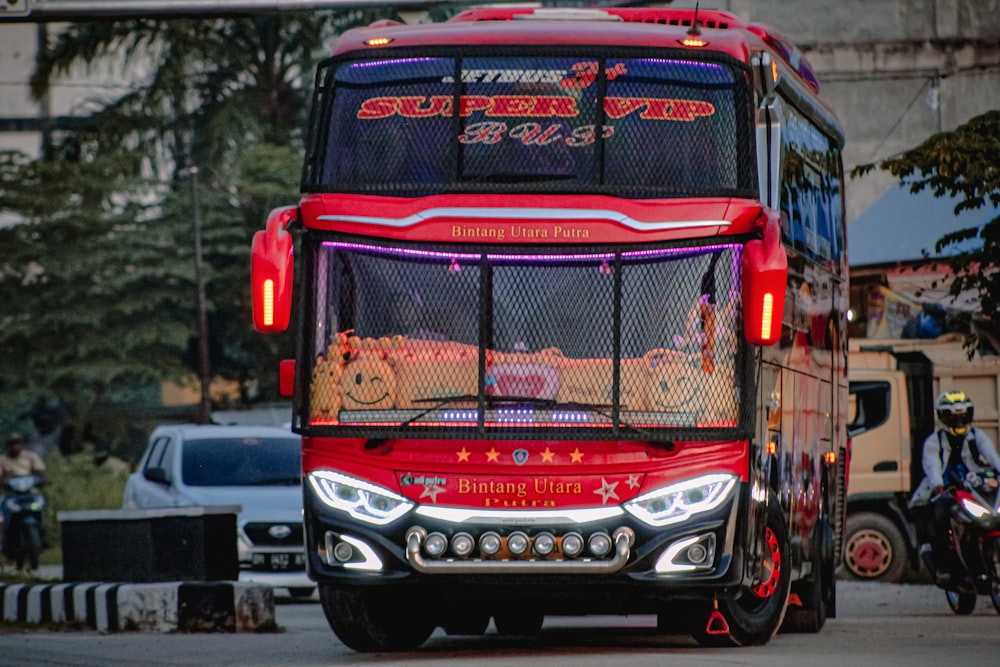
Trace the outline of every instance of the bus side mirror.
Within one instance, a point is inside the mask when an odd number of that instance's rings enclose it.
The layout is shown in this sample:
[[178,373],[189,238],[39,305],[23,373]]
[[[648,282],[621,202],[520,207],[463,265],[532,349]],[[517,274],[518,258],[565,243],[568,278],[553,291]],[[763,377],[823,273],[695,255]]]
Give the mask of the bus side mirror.
[[742,261],[742,286],[744,333],[748,342],[754,345],[768,346],[776,344],[780,338],[788,272],[787,254],[781,240],[780,218],[776,211],[771,210],[764,215],[763,238],[750,240],[744,245]]
[[287,329],[290,319],[294,271],[292,235],[285,229],[298,215],[298,207],[290,206],[273,210],[268,217],[265,230],[256,232],[252,242],[251,271],[253,320],[257,331],[267,333],[281,332]]

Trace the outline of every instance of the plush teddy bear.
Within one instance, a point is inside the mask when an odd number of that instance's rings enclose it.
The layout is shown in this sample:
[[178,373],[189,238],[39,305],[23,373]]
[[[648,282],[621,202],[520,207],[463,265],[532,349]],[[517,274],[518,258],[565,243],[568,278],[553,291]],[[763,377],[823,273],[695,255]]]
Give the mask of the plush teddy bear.
[[333,355],[329,358],[320,354],[313,369],[310,394],[310,423],[335,424],[339,422],[339,413],[342,403],[340,383],[345,362],[342,356]]

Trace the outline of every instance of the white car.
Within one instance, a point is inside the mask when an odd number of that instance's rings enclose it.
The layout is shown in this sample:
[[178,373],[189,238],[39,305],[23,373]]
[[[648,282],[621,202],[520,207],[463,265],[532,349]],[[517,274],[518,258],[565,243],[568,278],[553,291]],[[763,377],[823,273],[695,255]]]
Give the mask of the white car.
[[282,428],[254,426],[172,425],[158,427],[152,434],[138,470],[129,477],[124,494],[122,509],[169,508],[191,506],[240,505],[242,510],[237,517],[240,581],[254,582],[287,589],[292,597],[308,597],[314,593],[316,584],[306,575],[302,510],[301,467],[301,438]]

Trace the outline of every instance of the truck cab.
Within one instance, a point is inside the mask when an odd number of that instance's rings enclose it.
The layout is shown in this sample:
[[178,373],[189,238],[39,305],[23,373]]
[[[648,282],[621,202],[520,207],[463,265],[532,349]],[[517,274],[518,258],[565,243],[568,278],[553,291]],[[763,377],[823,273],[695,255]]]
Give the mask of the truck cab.
[[849,358],[850,415],[848,433],[851,440],[851,454],[844,561],[841,573],[851,578],[874,581],[899,582],[911,568],[919,569],[918,546],[915,527],[907,507],[910,495],[923,478],[921,455],[923,442],[935,429],[934,396],[953,387],[969,393],[976,407],[974,427],[982,430],[997,443],[999,357],[991,356],[969,358],[961,337],[946,336],[933,340],[852,340]]

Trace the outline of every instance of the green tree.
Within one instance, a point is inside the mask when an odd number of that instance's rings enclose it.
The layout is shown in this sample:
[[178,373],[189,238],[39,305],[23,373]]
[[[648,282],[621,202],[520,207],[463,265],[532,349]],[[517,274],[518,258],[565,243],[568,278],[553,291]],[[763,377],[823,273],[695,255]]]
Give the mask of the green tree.
[[[84,434],[114,389],[196,370],[191,188],[188,165],[198,165],[208,313],[213,372],[247,383],[259,379],[263,398],[276,397],[277,360],[292,353],[292,337],[260,337],[250,326],[248,266],[251,235],[262,227],[268,207],[294,201],[298,189],[305,123],[315,62],[326,55],[324,44],[340,30],[396,15],[386,9],[336,13],[331,11],[235,19],[114,21],[72,24],[50,39],[38,58],[31,84],[37,97],[44,96],[53,78],[79,65],[119,60],[136,83],[121,96],[91,101],[85,132],[67,131],[52,135],[45,159],[34,164],[10,156],[4,163],[4,208],[26,221],[4,231],[2,254],[4,288],[18,294],[21,315],[5,314],[0,326],[0,344],[8,359],[0,363],[0,392],[11,392],[1,400],[35,401],[51,395],[67,403],[78,434]],[[130,180],[108,174],[111,156],[128,157]],[[76,193],[92,192],[89,210],[72,212]],[[44,290],[34,284],[34,263],[44,258]],[[129,341],[121,345],[108,335],[127,325]],[[86,290],[86,280],[100,275],[101,289]],[[62,366],[80,368],[69,384]],[[138,192],[140,173],[152,183]],[[36,332],[56,318],[61,326]],[[46,351],[35,353],[40,340],[46,340]],[[58,249],[41,239],[59,239]],[[50,193],[45,182],[61,184]],[[106,302],[113,313],[100,312]]]
[[[40,402],[65,406],[69,451],[80,449],[84,436],[103,424],[106,405],[160,380],[183,372],[180,360],[189,335],[190,306],[181,288],[191,282],[191,262],[183,259],[184,251],[166,229],[154,223],[148,202],[157,198],[156,185],[138,176],[142,156],[132,153],[85,153],[80,160],[29,161],[20,153],[0,153],[0,214],[15,212],[21,222],[0,228],[0,303],[5,304],[0,319],[0,406],[18,406]],[[163,261],[164,254],[182,261]]]
[[[929,188],[936,197],[957,197],[954,213],[986,207],[1000,208],[1000,110],[994,110],[972,119],[955,130],[934,135],[918,146],[901,154],[877,163],[860,165],[852,171],[852,176],[864,175],[877,168],[891,173],[913,193]],[[935,243],[935,251],[939,254],[971,239],[979,239],[982,246],[949,255],[946,259],[928,258],[924,264],[943,262],[949,266],[955,277],[948,287],[954,297],[967,290],[978,292],[980,309],[979,332],[972,334],[970,343],[974,345],[980,333],[992,338],[994,343],[1000,340],[998,313],[1000,306],[1000,274],[997,270],[1000,259],[1000,214],[981,227],[964,229],[946,234]]]

